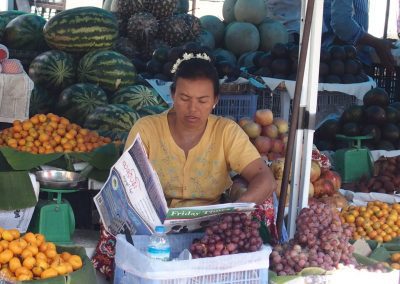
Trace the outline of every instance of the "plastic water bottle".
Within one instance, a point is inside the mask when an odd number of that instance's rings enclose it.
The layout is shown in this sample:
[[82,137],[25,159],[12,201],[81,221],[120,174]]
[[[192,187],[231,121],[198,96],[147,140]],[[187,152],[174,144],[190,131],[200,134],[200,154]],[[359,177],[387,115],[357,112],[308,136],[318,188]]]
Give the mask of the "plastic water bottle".
[[154,234],[150,236],[149,241],[149,243],[147,247],[147,255],[152,258],[154,259],[158,259],[164,261],[169,261],[170,259],[170,250],[171,252],[170,246],[165,230],[164,226],[156,226]]

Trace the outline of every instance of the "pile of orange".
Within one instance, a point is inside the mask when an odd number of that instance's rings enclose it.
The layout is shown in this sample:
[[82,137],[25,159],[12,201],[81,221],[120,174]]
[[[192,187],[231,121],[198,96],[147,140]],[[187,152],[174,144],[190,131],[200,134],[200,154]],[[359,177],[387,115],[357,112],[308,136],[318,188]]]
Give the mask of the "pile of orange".
[[102,146],[111,142],[111,138],[99,136],[96,131],[91,131],[71,122],[67,119],[51,113],[46,114],[38,114],[24,121],[17,120],[13,122],[13,126],[9,128],[5,129],[0,132],[0,146],[8,146],[18,150],[37,154],[41,154],[75,152],[89,152],[96,148]]
[[6,230],[0,227],[0,279],[5,279],[11,281],[21,281],[37,279],[44,279],[58,276],[59,275],[65,275],[81,268],[83,264],[80,256],[71,254],[67,252],[57,253],[55,244],[51,242],[46,242],[45,237],[40,234],[34,234],[29,232],[21,237],[18,230],[14,229]]
[[342,210],[340,215],[343,222],[350,224],[354,228],[353,233],[353,239],[357,240],[358,239],[374,240],[380,242],[389,242],[394,238],[400,236],[400,204],[391,204],[393,205],[378,201],[368,202],[367,206],[350,206]]
[[394,269],[400,270],[400,252],[396,252],[391,255],[391,262],[390,266]]

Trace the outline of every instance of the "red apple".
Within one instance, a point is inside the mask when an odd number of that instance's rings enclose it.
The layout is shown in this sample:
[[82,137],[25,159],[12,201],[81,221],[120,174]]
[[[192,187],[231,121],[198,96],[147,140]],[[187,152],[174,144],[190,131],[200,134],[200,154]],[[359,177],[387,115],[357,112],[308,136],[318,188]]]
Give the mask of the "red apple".
[[254,122],[253,121],[251,118],[247,117],[243,117],[239,119],[238,124],[243,128],[244,125],[250,122]]
[[278,139],[274,139],[272,145],[271,151],[275,153],[279,153],[281,154],[283,153],[285,148],[285,144],[280,140]]
[[261,136],[257,136],[259,137],[255,138],[254,144],[256,148],[259,152],[261,155],[261,153],[265,153],[265,154],[269,152],[272,146],[272,141],[269,137]]
[[259,136],[260,136],[261,132],[261,127],[259,124],[252,121],[247,123],[243,126],[243,129],[250,138],[255,138]]
[[314,189],[314,195],[315,197],[330,196],[334,194],[335,192],[334,186],[332,182],[330,180],[324,179],[320,178],[322,179],[319,179],[313,183]]
[[329,180],[333,183],[335,191],[338,191],[341,187],[341,176],[336,172],[329,170],[327,171],[326,171],[321,174],[321,178],[323,178]]
[[262,135],[273,139],[277,138],[279,133],[278,134],[278,129],[275,125],[271,124],[272,125],[264,126],[262,128]]
[[321,173],[321,169],[318,163],[314,161],[312,161],[311,164],[310,181],[313,182],[317,181],[320,177]]
[[280,134],[287,133],[289,129],[287,121],[281,118],[275,118],[273,122],[273,123],[276,127],[277,125],[278,131]]
[[267,126],[272,124],[274,119],[273,116],[273,112],[269,109],[260,109],[256,111],[254,118],[255,122],[259,123],[262,126]]

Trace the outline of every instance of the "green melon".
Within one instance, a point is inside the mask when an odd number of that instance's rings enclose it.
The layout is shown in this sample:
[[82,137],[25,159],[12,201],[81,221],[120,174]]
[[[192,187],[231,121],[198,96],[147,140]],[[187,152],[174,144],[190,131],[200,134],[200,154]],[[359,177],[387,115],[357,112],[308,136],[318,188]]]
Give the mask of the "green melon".
[[125,143],[129,133],[129,131],[118,131],[110,130],[104,131],[103,129],[102,131],[98,131],[98,134],[104,137],[108,137],[111,138],[112,141],[120,141],[124,143]]
[[123,104],[127,105],[133,109],[136,110],[146,106],[151,106],[158,105],[162,102],[162,98],[158,94],[153,88],[142,85],[133,85],[135,86],[130,86],[122,88],[115,93],[113,95],[110,99],[111,104]]
[[251,24],[257,25],[261,23],[265,18],[267,15],[267,9],[264,0],[237,0],[234,7],[234,14],[235,18],[237,21],[246,22],[253,23]]
[[137,73],[135,67],[128,58],[118,52],[106,50],[95,50],[84,55],[79,62],[77,73],[79,82],[85,83],[85,82],[97,84],[106,91],[114,92],[120,88],[123,88],[132,85],[136,82]]
[[253,51],[257,50],[259,46],[260,42],[260,36],[257,27],[250,23],[239,22],[235,22],[231,24],[226,28],[225,39],[225,44],[228,50],[232,51],[236,56],[238,56],[246,52]]
[[288,32],[286,28],[283,24],[278,21],[270,19],[265,19],[258,27],[260,38],[260,50],[267,51],[271,50],[275,44],[280,43],[284,44],[288,43],[288,36],[289,38]]
[[206,47],[212,50],[215,48],[215,40],[213,35],[207,30],[202,30],[196,40],[196,42],[200,44],[201,47]]
[[207,15],[200,17],[201,27],[209,32],[214,36],[215,42],[218,45],[222,43],[224,38],[225,28],[225,26],[223,22],[217,17],[213,15]]
[[35,58],[31,63],[29,67],[29,76],[35,83],[45,87],[50,90],[60,91],[65,88],[73,84],[75,81],[76,66],[72,56],[62,51],[58,50],[52,50],[41,53]]
[[225,49],[220,48],[213,50],[213,55],[218,63],[218,61],[227,61],[233,64],[234,66],[237,62],[237,59],[235,55],[230,51]]
[[57,105],[57,109],[59,114],[67,118],[71,121],[79,125],[83,125],[86,119],[86,117],[98,107],[101,106],[106,106],[108,103],[107,98],[107,94],[98,86],[93,84],[87,83],[79,83],[71,86],[63,90],[59,98]]
[[238,0],[225,0],[223,4],[222,12],[224,21],[227,23],[230,23],[235,21],[234,8],[237,1]]
[[169,109],[167,107],[160,105],[155,105],[153,106],[145,106],[138,110],[138,112],[141,117],[151,115],[159,114]]
[[55,95],[50,95],[48,91],[44,88],[37,85],[36,84],[31,93],[30,99],[29,110],[29,116],[31,117],[37,114],[42,114],[40,113],[46,114],[53,111],[54,106],[56,99]]
[[28,50],[35,50],[39,51],[46,50],[47,46],[43,34],[43,28],[47,21],[42,17],[35,14],[23,14],[16,17],[7,24],[4,33],[3,39],[4,43],[9,49]]
[[18,16],[26,13],[22,11],[12,10],[10,11],[4,11],[0,12],[0,43],[4,42],[3,41],[2,39],[4,35],[6,26],[11,20]]
[[140,117],[138,113],[130,107],[126,105],[118,104],[109,104],[109,105],[97,107],[93,112],[88,115],[85,121],[84,127],[89,129],[94,130],[101,132],[106,131],[129,132],[131,128],[134,124]]
[[111,49],[118,36],[118,23],[116,18],[111,12],[95,7],[79,7],[76,8],[65,10],[52,17],[44,27],[43,31],[45,39],[50,47],[70,52],[86,52],[97,49]]

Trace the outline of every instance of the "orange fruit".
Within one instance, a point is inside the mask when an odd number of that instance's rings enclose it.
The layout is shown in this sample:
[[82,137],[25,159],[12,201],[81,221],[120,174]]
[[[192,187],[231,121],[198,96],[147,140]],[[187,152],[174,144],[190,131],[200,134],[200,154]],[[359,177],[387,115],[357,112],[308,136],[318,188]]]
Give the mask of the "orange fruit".
[[45,270],[41,273],[41,279],[45,279],[54,277],[58,276],[58,271],[53,268],[49,268]]
[[25,258],[23,261],[22,265],[30,270],[33,268],[36,263],[36,259],[32,256],[28,256],[30,257]]
[[0,262],[1,264],[5,264],[9,262],[13,257],[14,255],[12,251],[8,249],[3,250],[0,254]]
[[19,258],[18,257],[15,257],[11,258],[9,262],[9,266],[8,268],[9,268],[11,272],[15,272],[16,270],[22,266]]
[[75,255],[71,255],[71,256],[68,260],[68,261],[72,266],[74,270],[80,269],[82,266],[83,265],[82,260],[80,257],[81,256]]
[[41,273],[44,271],[41,267],[37,266],[36,266],[32,268],[33,275],[37,277],[40,277]]
[[391,261],[394,262],[400,262],[400,252],[396,252],[398,253],[393,253],[391,256]]

